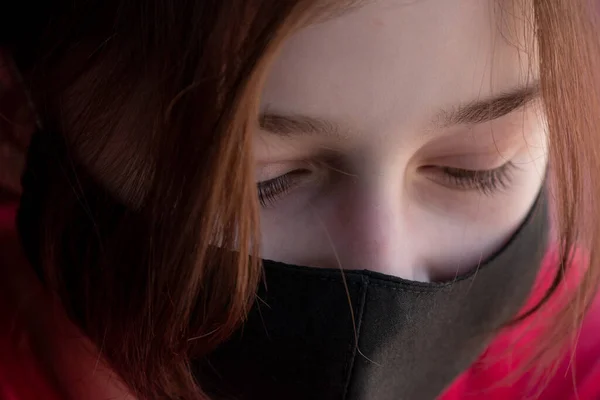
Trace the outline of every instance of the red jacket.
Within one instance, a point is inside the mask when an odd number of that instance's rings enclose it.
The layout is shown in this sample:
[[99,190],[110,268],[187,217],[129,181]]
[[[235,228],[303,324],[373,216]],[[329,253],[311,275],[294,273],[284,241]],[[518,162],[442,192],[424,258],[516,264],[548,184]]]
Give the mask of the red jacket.
[[[552,322],[552,314],[561,297],[559,292],[543,310],[516,326],[503,330],[476,362],[453,383],[440,400],[466,400],[470,399],[503,400],[537,399],[544,400],[600,400],[600,296],[593,304],[582,327],[576,346],[565,350],[557,372],[545,380],[536,379],[535,371],[515,375],[538,340],[541,328],[537,329],[540,324]],[[20,341],[19,328],[15,318],[15,310],[0,296],[0,400],[20,400],[39,399],[52,400],[60,398],[52,386],[51,380],[42,371],[26,342]],[[544,291],[551,276],[552,267],[556,265],[556,254],[550,250],[545,260],[535,288],[529,300],[529,304],[534,303]],[[0,206],[0,232],[14,229],[14,206]]]

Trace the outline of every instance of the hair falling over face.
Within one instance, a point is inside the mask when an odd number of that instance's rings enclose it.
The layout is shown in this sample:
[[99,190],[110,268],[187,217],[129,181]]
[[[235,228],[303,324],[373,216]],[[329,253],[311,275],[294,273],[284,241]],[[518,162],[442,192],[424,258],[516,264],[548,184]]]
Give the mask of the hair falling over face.
[[[228,338],[243,321],[254,300],[255,290],[261,277],[260,260],[244,254],[258,254],[258,198],[252,170],[252,131],[258,123],[259,96],[267,71],[285,39],[302,26],[358,5],[358,1],[276,0],[186,0],[167,2],[158,0],[48,1],[35,20],[23,17],[23,27],[1,37],[2,45],[10,49],[27,85],[44,129],[57,137],[54,156],[62,166],[43,160],[29,160],[30,167],[44,172],[43,178],[24,175],[23,200],[35,217],[20,218],[21,235],[27,238],[26,251],[47,286],[58,294],[70,318],[100,348],[108,363],[139,398],[191,399],[204,397],[190,370],[190,360],[206,354]],[[582,0],[497,0],[500,7],[528,7],[536,46],[543,105],[547,120],[552,189],[562,261],[548,296],[560,286],[574,245],[586,248],[590,257],[579,287],[538,348],[539,358],[550,364],[553,351],[576,329],[600,282],[600,213],[592,207],[600,194],[600,76],[599,5]],[[238,248],[239,252],[214,251],[215,242],[222,248]]]

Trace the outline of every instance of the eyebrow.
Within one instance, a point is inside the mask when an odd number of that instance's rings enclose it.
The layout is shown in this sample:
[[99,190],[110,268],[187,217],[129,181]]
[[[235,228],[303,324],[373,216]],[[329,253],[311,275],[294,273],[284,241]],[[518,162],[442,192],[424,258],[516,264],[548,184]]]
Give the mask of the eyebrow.
[[523,108],[539,97],[540,91],[539,83],[536,82],[531,85],[519,87],[491,98],[480,100],[463,105],[450,110],[442,110],[434,117],[434,121],[438,126],[446,127],[455,125],[468,124],[474,125],[494,120],[502,117],[512,112]]
[[[445,128],[457,125],[474,125],[479,124],[497,119],[523,108],[539,97],[539,86],[537,82],[531,85],[520,87],[493,97],[468,103],[457,107],[437,112],[432,119],[432,124],[439,128]],[[319,117],[296,114],[279,114],[266,111],[259,116],[259,124],[262,129],[277,136],[288,137],[300,135],[324,135],[345,138],[350,131],[338,123]]]

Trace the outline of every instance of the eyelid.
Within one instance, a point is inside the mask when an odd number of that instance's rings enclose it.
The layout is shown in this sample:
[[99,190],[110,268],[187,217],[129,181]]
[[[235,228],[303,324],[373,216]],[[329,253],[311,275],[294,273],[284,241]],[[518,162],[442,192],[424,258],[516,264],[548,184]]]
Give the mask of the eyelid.
[[256,170],[255,177],[256,184],[263,182],[297,171],[308,171],[315,174],[322,170],[332,169],[328,160],[315,157],[315,158],[297,160],[288,162],[281,162],[266,164]]
[[419,167],[420,172],[439,171],[451,171],[459,173],[470,174],[479,174],[488,173],[502,169],[507,167],[514,168],[518,168],[511,160],[505,160],[501,165],[492,167],[488,167],[480,168],[465,168],[453,166],[442,164],[430,165],[430,164]]
[[464,154],[439,157],[429,160],[422,165],[477,171],[492,170],[501,167],[515,157],[519,150],[517,149],[510,152],[501,152],[497,149],[487,152],[479,152],[468,154]]
[[432,130],[430,141],[419,150],[419,154],[415,159],[423,160],[432,165],[437,165],[443,162],[459,162],[461,158],[474,160],[483,168],[496,158],[509,159],[532,142],[523,134],[523,117],[516,119],[511,118],[490,124],[484,124],[469,128],[459,127],[437,134]]
[[297,170],[306,168],[306,162],[293,161],[291,162],[282,162],[270,163],[259,166],[256,170],[255,175],[255,179],[256,183],[264,182],[273,179],[291,172]]
[[476,190],[486,195],[491,195],[498,191],[504,190],[508,188],[512,182],[514,170],[519,169],[512,161],[509,161],[499,167],[491,169],[474,170],[439,166],[427,166],[420,169],[426,174],[428,179],[440,185],[459,190]]
[[302,182],[306,175],[310,175],[312,172],[307,169],[297,169],[268,180],[262,181],[257,183],[257,189],[260,203],[263,208],[268,208],[272,206],[281,198],[285,196],[290,192],[302,185]]

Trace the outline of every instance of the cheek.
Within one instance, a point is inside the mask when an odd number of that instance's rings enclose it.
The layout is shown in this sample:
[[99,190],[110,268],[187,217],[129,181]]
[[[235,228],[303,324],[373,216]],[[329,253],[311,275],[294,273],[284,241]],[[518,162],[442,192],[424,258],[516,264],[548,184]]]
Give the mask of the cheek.
[[403,180],[402,170],[377,181],[374,176],[361,175],[363,179],[340,178],[335,187],[328,185],[297,192],[271,209],[261,211],[262,257],[294,264],[335,268],[341,263],[344,268],[371,269],[407,278],[425,276],[436,280],[448,278],[467,271],[502,247],[524,220],[536,199],[545,177],[546,153],[543,141],[530,142],[517,152],[513,160],[519,166],[512,175],[511,185],[504,190],[488,195],[449,189],[421,178]]
[[[336,267],[340,259],[344,267],[360,269],[377,269],[377,265],[383,265],[395,275],[401,276],[406,271],[418,277],[416,270],[426,270],[430,279],[442,279],[471,269],[503,245],[521,224],[537,197],[542,181],[535,171],[529,171],[516,179],[517,183],[509,190],[492,196],[458,193],[434,186],[400,193],[393,199],[384,199],[358,192],[360,188],[350,185],[342,192],[317,199],[308,206],[304,203],[289,201],[276,208],[262,211],[261,224],[263,257],[294,264],[323,267]],[[348,199],[368,198],[360,203]]]
[[421,229],[426,229],[427,233],[417,245],[421,253],[425,255],[428,264],[433,271],[433,275],[443,278],[459,273],[464,272],[483,261],[504,245],[519,227],[536,200],[546,175],[546,158],[544,150],[538,155],[525,149],[516,156],[516,161],[521,160],[520,169],[513,174],[511,186],[502,192],[489,196],[481,194],[457,197],[437,195],[432,191],[421,191],[418,203],[422,205],[413,217],[421,222]]
[[325,259],[331,254],[331,245],[325,229],[329,229],[316,212],[311,209],[303,209],[299,211],[292,206],[287,205],[275,210],[262,210],[261,215],[261,254],[263,258],[293,264],[318,267],[328,265],[330,260]]

